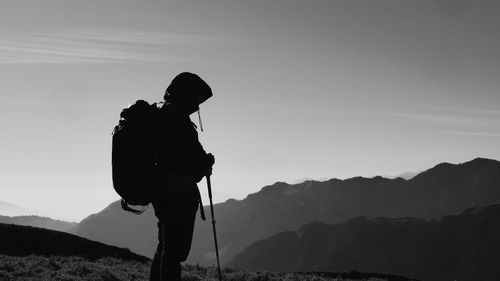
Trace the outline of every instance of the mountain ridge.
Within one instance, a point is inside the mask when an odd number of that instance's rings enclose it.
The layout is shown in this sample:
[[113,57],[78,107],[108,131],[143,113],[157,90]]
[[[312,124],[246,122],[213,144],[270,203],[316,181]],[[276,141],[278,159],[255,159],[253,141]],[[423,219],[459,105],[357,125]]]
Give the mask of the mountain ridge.
[[0,223],[22,225],[27,226],[31,226],[49,229],[60,231],[69,232],[79,224],[74,222],[69,222],[58,220],[53,219],[49,217],[43,217],[35,215],[19,216],[4,216],[0,215]]
[[42,213],[36,210],[33,210],[18,206],[9,202],[4,201],[0,201],[0,215],[7,216],[23,216],[36,215],[40,216]]
[[400,275],[409,276],[424,280],[468,280],[472,281],[487,280],[500,280],[500,270],[498,263],[500,256],[500,203],[496,203],[469,208],[458,214],[446,216],[439,219],[427,220],[412,218],[355,217],[343,223],[333,225],[320,222],[315,222],[304,225],[293,231],[280,232],[268,238],[255,242],[233,258],[227,265],[244,267],[250,270],[283,271],[346,271],[355,269],[361,271],[389,272]]
[[[323,182],[311,181],[290,185],[281,181],[265,186],[258,192],[250,194],[241,200],[229,200],[214,205],[217,222],[221,261],[226,262],[253,242],[271,236],[276,233],[294,229],[309,222],[320,221],[331,224],[344,222],[353,217],[361,216],[402,217],[416,217],[426,219],[434,219],[446,215],[453,214],[473,206],[500,201],[500,162],[492,159],[478,158],[471,161],[457,164],[440,163],[409,180],[401,178],[389,179],[379,176],[371,178],[355,177],[343,180],[334,178]],[[139,216],[130,215],[120,209],[118,201],[109,206],[114,212],[107,211],[88,218],[80,224],[78,234],[91,239],[119,246],[126,246],[137,252],[151,257],[156,247],[156,219],[152,212]],[[205,265],[215,263],[213,241],[206,237],[212,237],[211,225],[197,219],[191,253],[188,262]],[[143,230],[139,234],[134,228]],[[122,236],[118,242],[116,236]],[[207,213],[209,206],[204,206]]]
[[9,256],[27,256],[32,254],[50,256],[80,256],[95,259],[103,257],[118,257],[124,260],[133,260],[146,263],[149,259],[134,253],[128,249],[107,245],[103,243],[94,241],[64,232],[35,227],[0,223],[0,253]]

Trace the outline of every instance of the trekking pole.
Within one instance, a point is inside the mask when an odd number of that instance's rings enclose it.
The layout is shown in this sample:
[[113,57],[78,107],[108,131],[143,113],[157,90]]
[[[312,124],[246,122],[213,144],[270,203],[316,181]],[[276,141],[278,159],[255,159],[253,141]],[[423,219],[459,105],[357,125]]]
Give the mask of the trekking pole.
[[219,281],[222,281],[222,276],[219,259],[218,246],[217,240],[215,223],[213,206],[212,197],[211,183],[210,179],[210,175],[207,175],[206,177],[209,197],[211,214],[214,237],[216,254],[217,263],[218,269],[218,273]]

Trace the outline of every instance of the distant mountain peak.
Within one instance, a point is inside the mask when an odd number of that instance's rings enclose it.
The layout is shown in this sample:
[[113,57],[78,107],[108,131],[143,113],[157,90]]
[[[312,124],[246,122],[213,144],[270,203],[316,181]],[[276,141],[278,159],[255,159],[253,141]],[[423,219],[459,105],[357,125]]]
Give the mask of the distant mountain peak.
[[38,211],[29,209],[27,208],[21,207],[11,203],[3,201],[0,201],[0,215],[9,216],[23,216],[32,215],[45,216],[45,215]]
[[439,167],[448,167],[461,166],[465,166],[481,164],[485,165],[500,164],[500,161],[493,159],[486,158],[480,157],[478,157],[471,160],[456,164],[451,163],[447,162],[443,162],[435,166],[434,168]]
[[500,161],[494,159],[479,157],[478,157],[468,162],[481,162],[500,163]]
[[484,158],[476,158],[466,162],[455,164],[444,162],[440,163],[433,167],[429,169],[424,171],[412,178],[412,181],[430,180],[436,177],[445,178],[456,176],[465,177],[468,175],[471,176],[475,176],[476,173],[480,171],[486,172],[492,169],[496,169],[500,171],[500,161],[492,159]]
[[75,227],[78,224],[74,222],[69,222],[58,220],[52,219],[48,217],[43,217],[34,215],[20,216],[4,216],[0,215],[0,223],[20,225],[37,227],[54,230],[67,232],[71,232],[71,229]]
[[0,201],[0,205],[14,207],[16,206],[8,202],[2,201]]

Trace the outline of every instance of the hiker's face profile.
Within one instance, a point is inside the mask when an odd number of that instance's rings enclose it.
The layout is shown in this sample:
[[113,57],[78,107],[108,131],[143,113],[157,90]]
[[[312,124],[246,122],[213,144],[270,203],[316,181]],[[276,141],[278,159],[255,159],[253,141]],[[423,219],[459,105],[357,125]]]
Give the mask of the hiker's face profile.
[[195,112],[199,110],[199,105],[198,105],[194,103],[188,104],[190,103],[185,103],[187,104],[182,104],[181,106],[184,110],[184,112],[188,115],[190,115]]
[[[195,95],[188,98],[183,98],[185,99],[179,98],[173,98],[169,99],[171,103],[176,105],[177,106],[182,109],[182,110],[185,114],[190,115],[195,112],[199,110],[199,107],[200,95]],[[189,93],[184,94],[189,96]]]

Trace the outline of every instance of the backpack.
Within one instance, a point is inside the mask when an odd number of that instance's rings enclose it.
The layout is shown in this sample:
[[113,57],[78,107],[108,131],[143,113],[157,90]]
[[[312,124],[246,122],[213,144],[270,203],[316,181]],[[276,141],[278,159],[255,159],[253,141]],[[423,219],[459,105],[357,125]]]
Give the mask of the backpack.
[[[156,165],[155,141],[154,132],[157,108],[156,104],[151,104],[142,100],[138,100],[132,105],[122,110],[119,123],[114,129],[112,135],[112,174],[113,186],[116,192],[120,195],[122,208],[127,211],[137,214],[143,213],[151,202],[153,197],[153,193],[156,188],[158,179]],[[143,206],[142,210],[133,209],[129,205]]]

